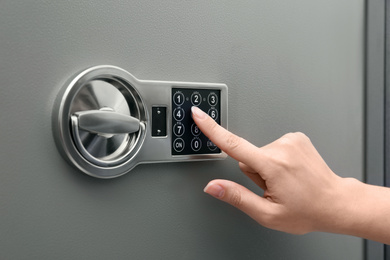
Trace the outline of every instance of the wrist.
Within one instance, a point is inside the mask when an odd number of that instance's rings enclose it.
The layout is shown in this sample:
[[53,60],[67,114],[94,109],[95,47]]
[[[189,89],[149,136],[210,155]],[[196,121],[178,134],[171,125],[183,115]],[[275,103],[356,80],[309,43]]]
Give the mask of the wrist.
[[371,185],[363,183],[355,179],[345,179],[344,183],[345,189],[344,209],[340,214],[346,221],[342,224],[345,226],[339,228],[339,233],[356,236],[385,243],[390,243],[390,220],[388,216],[390,216],[390,189],[385,187]]
[[355,235],[356,229],[364,220],[361,217],[360,209],[361,197],[365,192],[365,184],[354,178],[344,178],[338,177],[334,184],[331,194],[324,203],[325,207],[324,212],[327,213],[319,217],[319,231],[351,235]]
[[319,231],[322,231],[355,236],[385,243],[390,243],[390,237],[389,233],[390,229],[390,221],[388,217],[390,214],[390,189],[366,184],[356,179],[350,178],[340,178],[337,185],[335,185],[335,195],[332,201],[328,201],[331,205],[331,209],[328,213],[323,225]]

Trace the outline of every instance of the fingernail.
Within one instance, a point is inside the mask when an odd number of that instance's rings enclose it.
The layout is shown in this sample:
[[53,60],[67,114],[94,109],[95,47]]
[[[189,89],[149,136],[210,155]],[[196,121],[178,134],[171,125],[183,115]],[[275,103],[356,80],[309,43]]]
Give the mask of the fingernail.
[[224,189],[221,185],[210,183],[204,188],[204,192],[214,197],[218,198],[222,198],[224,194]]
[[195,115],[197,118],[202,119],[206,118],[206,113],[202,111],[202,110],[195,106],[192,106],[191,110],[194,116]]

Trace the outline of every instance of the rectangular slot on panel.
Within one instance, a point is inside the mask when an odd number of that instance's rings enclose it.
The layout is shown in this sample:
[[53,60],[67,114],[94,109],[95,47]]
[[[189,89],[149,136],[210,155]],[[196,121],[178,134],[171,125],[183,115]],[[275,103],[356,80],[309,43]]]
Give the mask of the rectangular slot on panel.
[[166,107],[159,106],[155,106],[153,107],[152,108],[152,136],[155,137],[163,137],[167,136],[167,126]]

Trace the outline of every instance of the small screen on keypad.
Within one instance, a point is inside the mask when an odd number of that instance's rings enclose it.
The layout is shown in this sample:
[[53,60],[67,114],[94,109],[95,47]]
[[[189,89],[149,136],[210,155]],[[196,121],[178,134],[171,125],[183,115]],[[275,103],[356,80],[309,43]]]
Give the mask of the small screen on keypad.
[[200,131],[192,119],[191,110],[191,106],[197,106],[205,112],[219,124],[220,124],[220,90],[212,89],[198,89],[176,88],[172,88],[172,155],[208,154],[221,153],[220,149],[216,146],[202,133]]

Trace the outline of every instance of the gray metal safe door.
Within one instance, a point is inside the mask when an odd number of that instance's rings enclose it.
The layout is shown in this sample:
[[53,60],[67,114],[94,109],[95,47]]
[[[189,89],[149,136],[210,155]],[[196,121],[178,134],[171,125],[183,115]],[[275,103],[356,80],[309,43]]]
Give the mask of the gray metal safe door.
[[225,83],[228,87],[228,128],[260,147],[291,131],[301,131],[307,134],[332,169],[340,175],[363,179],[364,0],[296,1],[20,1],[3,0],[0,4],[0,215],[0,259],[363,259],[363,239],[346,236],[320,233],[297,236],[266,229],[235,209],[204,194],[202,190],[210,179],[224,178],[236,181],[259,193],[259,189],[240,172],[236,162],[231,157],[224,160],[176,162],[139,165],[124,176],[107,180],[87,176],[65,161],[58,151],[52,131],[52,116],[56,98],[67,81],[87,68],[107,64],[123,68],[139,79],[168,81]]

